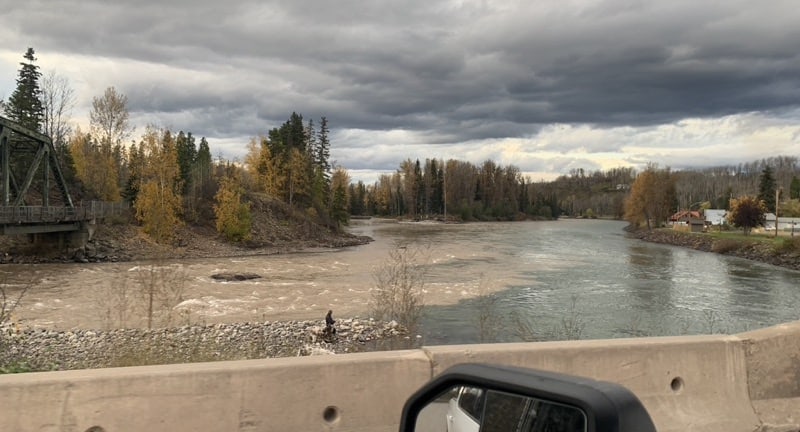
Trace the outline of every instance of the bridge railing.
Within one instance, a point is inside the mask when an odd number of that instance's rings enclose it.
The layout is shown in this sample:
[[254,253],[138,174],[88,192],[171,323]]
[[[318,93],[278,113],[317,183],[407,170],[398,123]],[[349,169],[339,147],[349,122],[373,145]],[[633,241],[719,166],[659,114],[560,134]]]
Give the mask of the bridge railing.
[[0,206],[0,224],[26,224],[71,222],[82,221],[121,215],[129,210],[129,203],[119,202],[90,201],[80,203],[74,207],[54,206],[22,206],[16,207]]

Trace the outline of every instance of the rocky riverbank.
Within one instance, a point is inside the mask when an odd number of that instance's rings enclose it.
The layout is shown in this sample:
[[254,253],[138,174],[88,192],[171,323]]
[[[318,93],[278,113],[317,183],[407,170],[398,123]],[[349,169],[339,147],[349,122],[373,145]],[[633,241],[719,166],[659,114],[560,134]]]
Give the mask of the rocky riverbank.
[[721,239],[699,233],[691,233],[668,229],[631,231],[631,235],[645,241],[667,244],[695,249],[701,251],[718,253],[752,260],[795,270],[800,270],[800,236],[784,240],[782,247],[777,247],[771,242],[748,240]]
[[331,338],[323,335],[323,325],[318,321],[300,321],[198,325],[158,329],[122,329],[106,331],[81,330],[71,331],[59,331],[40,329],[19,329],[7,324],[0,328],[0,372],[62,370],[192,362],[301,356],[357,352],[366,350],[371,342],[403,338],[408,332],[396,323],[352,318],[337,320],[337,334]]

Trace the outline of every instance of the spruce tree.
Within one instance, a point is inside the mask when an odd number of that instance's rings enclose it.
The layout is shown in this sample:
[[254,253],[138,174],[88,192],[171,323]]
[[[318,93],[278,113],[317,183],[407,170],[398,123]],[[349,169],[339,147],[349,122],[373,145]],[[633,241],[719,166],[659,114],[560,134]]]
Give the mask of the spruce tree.
[[764,202],[768,211],[775,211],[776,199],[776,181],[773,175],[772,167],[766,166],[763,170],[760,177],[758,199]]
[[193,168],[197,157],[197,150],[194,137],[191,132],[185,133],[181,130],[176,139],[177,152],[181,178],[183,182],[183,194],[186,194],[191,188],[193,180],[192,175]]
[[797,176],[793,176],[790,185],[790,199],[800,199],[800,180]]
[[39,84],[39,79],[41,76],[38,66],[34,64],[36,60],[33,47],[28,49],[24,56],[27,62],[20,62],[21,67],[17,79],[17,87],[7,102],[6,113],[9,117],[23,126],[35,131],[41,131],[44,112],[43,106],[41,100],[41,90]]
[[321,120],[320,127],[316,141],[317,154],[315,160],[325,174],[325,178],[329,181],[330,178],[331,166],[329,161],[330,157],[330,152],[329,129],[328,122],[326,117],[322,117]]

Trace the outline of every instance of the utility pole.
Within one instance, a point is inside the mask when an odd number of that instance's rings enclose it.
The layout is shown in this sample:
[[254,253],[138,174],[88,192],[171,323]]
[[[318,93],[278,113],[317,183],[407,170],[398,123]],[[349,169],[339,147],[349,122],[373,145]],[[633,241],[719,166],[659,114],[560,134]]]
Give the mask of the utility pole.
[[443,159],[443,163],[444,167],[443,172],[443,205],[444,219],[444,223],[447,223],[447,178],[446,174],[447,168],[447,161]]
[[782,191],[782,187],[776,189],[775,211],[775,236],[777,239],[778,233],[778,218],[779,198]]

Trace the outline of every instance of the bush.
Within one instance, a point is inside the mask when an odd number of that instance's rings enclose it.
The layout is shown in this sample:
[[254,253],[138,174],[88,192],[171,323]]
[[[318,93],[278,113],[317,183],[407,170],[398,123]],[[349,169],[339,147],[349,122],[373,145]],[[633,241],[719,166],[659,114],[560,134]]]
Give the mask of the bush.
[[423,292],[425,281],[425,271],[421,248],[397,244],[389,253],[389,256],[380,267],[375,270],[373,274],[376,285],[372,291],[370,303],[373,318],[386,321],[393,320],[403,325],[411,332],[415,331],[421,319],[424,304],[423,297]]
[[721,254],[725,254],[736,250],[741,247],[741,242],[735,240],[729,239],[719,239],[714,242],[712,246],[712,252]]

